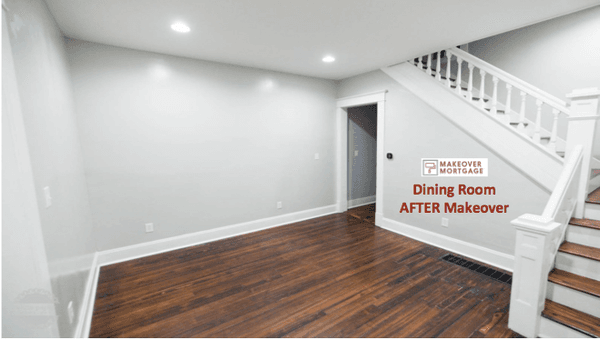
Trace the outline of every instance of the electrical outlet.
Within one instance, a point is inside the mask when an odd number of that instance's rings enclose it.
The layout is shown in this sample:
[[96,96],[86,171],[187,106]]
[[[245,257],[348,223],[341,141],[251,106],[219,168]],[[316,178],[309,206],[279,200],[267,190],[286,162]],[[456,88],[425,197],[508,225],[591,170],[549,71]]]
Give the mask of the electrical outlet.
[[68,304],[67,310],[70,324],[72,324],[74,320],[74,312],[73,301],[70,301]]
[[316,161],[317,160],[319,159],[319,153],[315,153],[315,157],[314,155]]
[[442,226],[444,227],[448,227],[449,225],[449,219],[447,218],[442,218],[441,223]]
[[45,207],[48,208],[52,205],[52,198],[50,192],[50,188],[47,186],[43,188],[44,195],[46,204]]
[[146,233],[154,232],[152,231],[154,230],[153,223],[146,223],[145,225]]
[[277,209],[282,209],[282,202],[280,201],[278,202],[277,203]]
[[354,156],[357,157],[358,155],[358,150],[355,150],[354,152]]

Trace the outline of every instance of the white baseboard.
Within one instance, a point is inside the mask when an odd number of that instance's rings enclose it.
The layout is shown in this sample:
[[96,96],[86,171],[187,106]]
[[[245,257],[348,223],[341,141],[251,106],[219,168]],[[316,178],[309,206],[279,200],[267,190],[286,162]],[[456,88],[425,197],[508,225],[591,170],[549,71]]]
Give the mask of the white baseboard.
[[321,207],[288,214],[261,219],[223,227],[178,236],[134,245],[99,252],[98,257],[98,265],[102,266],[110,264],[117,263],[178,249],[214,241],[292,223],[336,213],[337,211],[337,204]]
[[487,248],[443,235],[435,233],[387,218],[383,218],[380,227],[425,243],[474,259],[511,272],[513,271],[514,263],[514,256],[503,253]]
[[372,196],[371,196],[360,198],[349,200],[348,201],[348,209],[357,207],[369,204],[375,203],[376,201],[376,196],[374,195]]
[[79,313],[77,326],[74,337],[79,338],[88,338],[91,326],[93,311],[98,280],[99,267],[98,264],[98,251],[94,255],[92,263],[86,284],[83,301]]

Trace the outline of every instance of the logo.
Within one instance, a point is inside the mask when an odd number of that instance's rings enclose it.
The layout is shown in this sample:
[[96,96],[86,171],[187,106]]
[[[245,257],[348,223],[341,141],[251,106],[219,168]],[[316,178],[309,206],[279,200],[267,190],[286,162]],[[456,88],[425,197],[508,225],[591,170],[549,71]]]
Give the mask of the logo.
[[422,176],[438,176],[438,166],[439,164],[437,159],[422,159],[421,166],[421,172]]
[[439,177],[488,177],[488,158],[421,158],[421,176],[424,177],[434,176]]

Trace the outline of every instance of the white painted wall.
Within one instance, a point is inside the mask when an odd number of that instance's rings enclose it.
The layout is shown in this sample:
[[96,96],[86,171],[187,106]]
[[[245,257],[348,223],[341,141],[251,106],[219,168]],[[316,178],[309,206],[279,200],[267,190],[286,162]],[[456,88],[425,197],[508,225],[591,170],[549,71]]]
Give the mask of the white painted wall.
[[[5,14],[3,9],[2,50],[2,184],[3,191],[2,212],[2,337],[50,337],[58,335],[57,321],[51,319],[57,314],[52,301],[43,295],[31,302],[42,303],[49,307],[45,321],[41,324],[21,313],[28,298],[33,297],[34,290],[52,293],[46,253],[44,245],[35,192],[33,178],[15,73]],[[46,327],[39,327],[47,323]]]
[[[75,40],[67,43],[87,179],[97,234],[96,239],[99,250],[106,250],[334,204],[334,146],[335,82],[305,77],[120,48]],[[144,223],[154,223],[154,233],[145,233]],[[278,201],[283,203],[283,209],[275,208]]]
[[377,118],[377,105],[370,105],[366,106],[353,107],[348,109],[348,191],[348,200],[351,200],[373,196],[376,194],[376,182]]
[[[70,324],[67,312],[68,301],[73,301],[75,316],[79,314],[84,297],[83,293],[95,250],[91,217],[72,100],[71,84],[62,36],[44,2],[31,0],[24,1],[8,0],[5,4],[8,33],[3,42],[3,49],[10,46],[14,63],[14,71],[17,87],[10,92],[19,94],[28,154],[17,150],[19,156],[31,164],[32,174],[30,179],[22,172],[18,174],[24,183],[31,181],[37,202],[37,211],[29,204],[21,220],[17,218],[3,221],[3,236],[11,235],[2,241],[11,241],[3,251],[3,279],[4,287],[20,287],[25,290],[33,284],[25,274],[29,269],[43,280],[42,273],[49,271],[53,295],[57,298],[56,310],[60,335],[64,337],[74,336],[77,322]],[[15,210],[11,188],[14,172],[8,170],[5,179],[8,185],[3,188],[3,204],[8,204],[4,212]],[[42,187],[50,187],[52,206],[46,209]],[[29,251],[35,259],[35,271],[27,261],[31,258],[22,254]],[[13,276],[8,269],[21,266],[21,274]],[[41,226],[41,230],[34,224],[26,221],[38,221]],[[43,245],[38,241],[39,231],[43,237]],[[23,199],[29,198],[29,192],[23,192]],[[3,330],[10,329],[11,325],[4,324]],[[12,160],[3,160],[4,165],[10,164]]]
[[[575,89],[594,87],[600,87],[600,5],[592,8],[477,41],[469,43],[469,52],[486,61],[563,100],[568,101],[565,95]],[[566,120],[561,120],[560,134],[566,137]],[[596,138],[595,155],[600,158],[600,138]],[[550,127],[550,119],[546,119],[545,126]]]
[[[339,81],[338,98],[385,89],[389,90],[386,97],[384,153],[392,152],[394,156],[393,160],[384,159],[384,217],[429,231],[510,255],[514,255],[515,231],[509,221],[524,213],[541,213],[548,199],[549,195],[487,149],[446,120],[434,110],[380,70]],[[427,157],[446,158],[488,158],[490,169],[488,178],[426,178],[420,176],[420,160]],[[401,202],[463,202],[474,204],[510,204],[509,214],[499,214],[463,215],[457,214],[399,214]],[[415,196],[412,191],[413,185],[422,183],[429,185],[457,186],[461,183],[474,186],[496,186],[497,196],[456,196],[450,199],[443,196]],[[449,217],[449,228],[441,227],[441,217]]]

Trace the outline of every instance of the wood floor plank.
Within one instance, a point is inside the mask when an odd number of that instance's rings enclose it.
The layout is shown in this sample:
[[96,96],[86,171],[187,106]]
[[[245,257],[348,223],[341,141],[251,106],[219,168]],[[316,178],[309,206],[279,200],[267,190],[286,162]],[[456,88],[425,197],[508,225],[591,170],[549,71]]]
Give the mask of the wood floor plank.
[[336,214],[226,239],[102,267],[99,276],[90,337],[410,337],[516,335],[503,322],[509,302],[510,286],[457,265],[439,259],[448,252],[374,226],[375,205],[367,205]]

